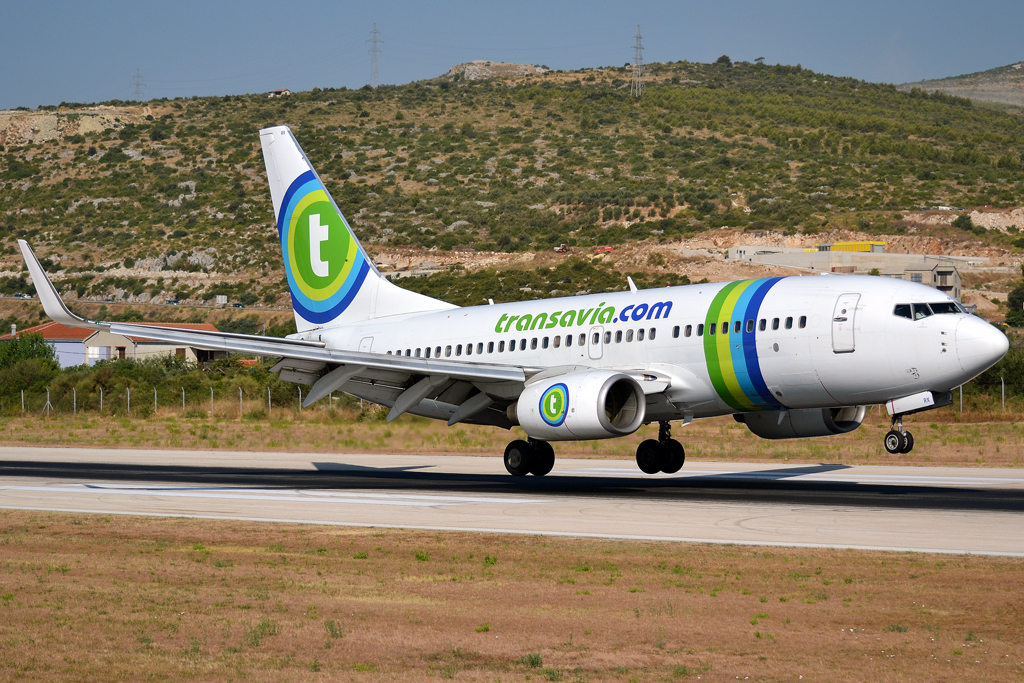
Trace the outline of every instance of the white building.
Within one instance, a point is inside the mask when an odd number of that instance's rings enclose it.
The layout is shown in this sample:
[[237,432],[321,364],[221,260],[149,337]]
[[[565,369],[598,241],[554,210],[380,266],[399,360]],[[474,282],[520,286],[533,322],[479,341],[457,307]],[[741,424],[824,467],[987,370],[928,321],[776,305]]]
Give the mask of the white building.
[[[91,366],[102,360],[130,358],[140,360],[156,356],[170,355],[194,362],[203,362],[227,356],[225,352],[217,352],[166,343],[146,338],[114,334],[108,331],[74,328],[51,321],[16,333],[16,334],[37,333],[54,346],[59,364],[63,368],[87,364]],[[208,323],[133,323],[138,325],[157,324],[167,327],[194,330],[217,331],[216,327]],[[0,342],[11,339],[11,334],[0,336]]]

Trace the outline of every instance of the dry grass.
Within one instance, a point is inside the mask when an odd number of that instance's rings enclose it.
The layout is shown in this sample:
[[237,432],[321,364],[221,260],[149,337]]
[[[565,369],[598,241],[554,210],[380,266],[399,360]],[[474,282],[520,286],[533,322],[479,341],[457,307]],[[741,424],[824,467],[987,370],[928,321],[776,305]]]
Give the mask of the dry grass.
[[1,511],[0,526],[0,680],[355,680],[448,678],[465,681],[563,681],[780,680],[1020,680],[1024,675],[1021,615],[1024,609],[1024,559],[796,549],[779,550],[697,545],[526,538],[475,534],[361,530],[264,524]]
[[[461,425],[450,428],[443,423],[406,415],[391,424],[383,423],[383,412],[372,410],[362,414],[350,411],[305,410],[300,415],[289,409],[275,409],[271,419],[257,410],[253,419],[239,419],[239,405],[229,401],[217,406],[214,417],[184,418],[180,409],[162,409],[155,418],[144,419],[104,417],[95,414],[43,417],[35,415],[0,419],[0,436],[7,445],[36,445],[122,448],[222,449],[226,450],[342,453],[446,454],[499,456],[510,439],[524,436],[519,428],[509,432],[497,428]],[[961,415],[947,408],[907,419],[906,425],[915,435],[915,451],[906,455],[890,455],[884,450],[881,439],[889,427],[887,415],[871,412],[864,426],[850,434],[816,439],[769,441],[758,438],[729,417],[699,420],[684,428],[676,426],[673,434],[686,446],[688,461],[713,461],[1012,467],[1024,466],[1024,426],[1019,413],[968,413],[966,417],[981,419],[985,422],[966,422]],[[557,454],[563,457],[632,459],[639,441],[656,436],[656,424],[623,439],[555,444]]]

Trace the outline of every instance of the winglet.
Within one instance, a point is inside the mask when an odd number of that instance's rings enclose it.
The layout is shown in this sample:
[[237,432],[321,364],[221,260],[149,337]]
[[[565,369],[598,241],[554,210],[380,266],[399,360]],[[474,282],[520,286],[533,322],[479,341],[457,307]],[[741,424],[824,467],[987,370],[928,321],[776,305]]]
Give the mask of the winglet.
[[636,285],[630,276],[627,276],[627,280],[629,287],[630,291],[634,293],[638,291],[638,289]]
[[104,329],[103,325],[77,316],[69,310],[50,281],[40,263],[28,243],[24,240],[19,239],[18,242],[41,303],[46,314],[54,321],[71,327],[79,327],[95,329]]

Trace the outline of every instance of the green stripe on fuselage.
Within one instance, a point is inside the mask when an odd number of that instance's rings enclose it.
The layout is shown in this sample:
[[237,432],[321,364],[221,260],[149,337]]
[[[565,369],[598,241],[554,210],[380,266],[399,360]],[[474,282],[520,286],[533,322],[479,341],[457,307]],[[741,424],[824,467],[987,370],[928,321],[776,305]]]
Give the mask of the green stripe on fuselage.
[[[706,362],[712,383],[719,396],[731,407],[740,411],[751,411],[756,409],[741,388],[734,369],[730,344],[732,330],[722,335],[720,323],[725,322],[730,325],[736,303],[744,291],[751,285],[753,281],[729,283],[716,295],[709,309],[705,327],[704,343]],[[715,335],[707,334],[713,324],[717,326]]]

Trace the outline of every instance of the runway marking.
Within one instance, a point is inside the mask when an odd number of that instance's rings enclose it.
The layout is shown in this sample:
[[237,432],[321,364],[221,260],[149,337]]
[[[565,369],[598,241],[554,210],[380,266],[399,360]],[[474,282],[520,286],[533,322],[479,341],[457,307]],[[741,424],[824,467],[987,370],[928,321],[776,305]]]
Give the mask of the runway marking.
[[676,543],[695,543],[752,547],[788,547],[830,549],[841,549],[928,554],[993,556],[1002,557],[1024,557],[1024,552],[1015,552],[874,545],[760,541],[756,540],[620,534],[510,529],[504,528],[369,523],[268,517],[264,518],[227,515],[211,515],[180,513],[128,512],[121,510],[11,506],[0,505],[0,509],[6,509],[105,515],[201,519],[220,521],[243,521],[261,523],[279,523],[364,528],[502,534],[524,536],[557,537]]
[[396,506],[403,507],[428,507],[451,506],[470,503],[511,504],[530,504],[551,502],[540,498],[483,497],[475,496],[438,496],[402,494],[353,493],[317,490],[313,495],[304,491],[292,489],[213,488],[209,487],[185,488],[181,487],[123,486],[87,483],[78,485],[38,486],[0,485],[0,492],[7,491],[78,493],[165,497],[206,498],[229,500],[256,500],[282,502],[323,503]]

